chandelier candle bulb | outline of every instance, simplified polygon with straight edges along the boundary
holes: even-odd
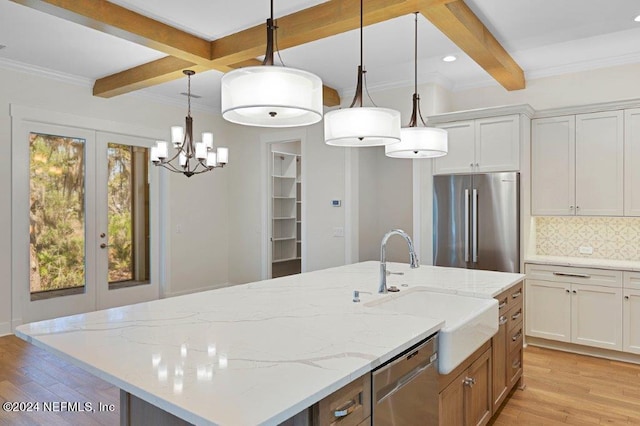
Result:
[[[187,162],[187,158],[185,154],[182,152],[180,152],[179,155],[179,165],[183,167],[185,167]]]
[[[229,155],[229,151],[227,147],[219,147],[217,150],[217,162],[220,164],[224,165],[228,163]]]
[[[184,131],[183,127],[179,126],[172,126],[171,129],[171,136],[173,145],[177,148],[182,145],[184,138]]]
[[[197,142],[195,145],[195,155],[198,160],[205,160],[207,157],[207,147],[204,142]]]
[[[157,148],[156,153],[158,158],[162,160],[166,159],[168,156],[168,149],[167,142],[163,141],[157,141]]]
[[[209,132],[203,132],[202,135],[202,141],[205,145],[208,150],[214,149],[213,148],[213,133]]]
[[[217,159],[217,155],[216,152],[212,151],[210,151],[209,153],[208,151],[206,162],[207,167],[217,167],[218,163]]]

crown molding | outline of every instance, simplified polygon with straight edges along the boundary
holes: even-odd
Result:
[[[89,88],[93,86],[93,80],[91,79],[53,70],[46,68],[17,61],[6,58],[0,58],[0,67],[6,69],[20,72],[53,80]]]
[[[640,99],[628,99],[630,100],[625,100],[590,104],[548,109],[536,111],[532,118],[546,118],[570,115],[601,112],[637,108],[640,108]]]
[[[530,118],[534,116],[535,111],[529,104],[522,104],[518,105],[513,105],[476,109],[433,115],[428,117],[427,120],[429,124],[438,124],[456,121],[503,116],[518,114],[524,115]]]

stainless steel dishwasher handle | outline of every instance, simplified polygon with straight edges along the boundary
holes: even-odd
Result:
[[[378,403],[389,397],[398,391],[404,386],[422,373],[426,370],[432,366],[435,359],[429,359],[428,363],[418,366],[400,378],[396,382],[394,387],[388,386],[388,390],[382,395],[377,395],[377,403]],[[430,358],[434,358],[433,356]]]

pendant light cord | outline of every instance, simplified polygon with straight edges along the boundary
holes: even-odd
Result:
[[[417,86],[418,86],[417,81],[417,59],[418,49],[417,44],[418,46],[418,38],[417,34],[418,28],[418,21],[417,17],[419,12],[415,12],[415,24],[414,29],[415,27],[414,36],[414,93],[418,93]]]
[[[188,90],[187,94],[188,102],[188,117],[191,117],[191,91],[190,87],[191,87],[190,81],[191,77],[191,74],[187,74],[188,78]]]

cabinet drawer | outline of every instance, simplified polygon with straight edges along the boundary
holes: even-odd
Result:
[[[555,282],[566,282],[577,283],[587,285],[593,285],[611,287],[622,287],[622,272],[613,270],[605,270],[589,268],[578,268],[562,266],[548,265],[527,264],[525,269],[527,278]]]
[[[629,289],[640,290],[640,273],[638,272],[624,272],[623,275],[623,285],[625,289]]]
[[[523,325],[522,321],[518,322],[510,331],[509,330],[507,336],[509,347],[509,352],[511,352],[518,348],[522,348],[523,342],[523,336],[524,332]]]
[[[317,406],[318,412],[316,417],[321,425],[357,426],[371,415],[371,374],[365,374],[364,376],[348,384],[320,401]]]
[[[522,282],[521,282],[506,290],[495,297],[499,304],[499,313],[501,316],[505,312],[509,310],[513,307],[518,305],[522,306],[523,295],[522,288]]]
[[[522,356],[523,352],[523,348],[521,346],[516,349],[512,351],[508,359],[508,375],[509,387],[513,386],[518,379],[522,376],[523,368]]]
[[[506,313],[508,323],[507,330],[509,334],[513,329],[517,327],[522,323],[524,314],[522,305],[518,306],[515,306]]]

